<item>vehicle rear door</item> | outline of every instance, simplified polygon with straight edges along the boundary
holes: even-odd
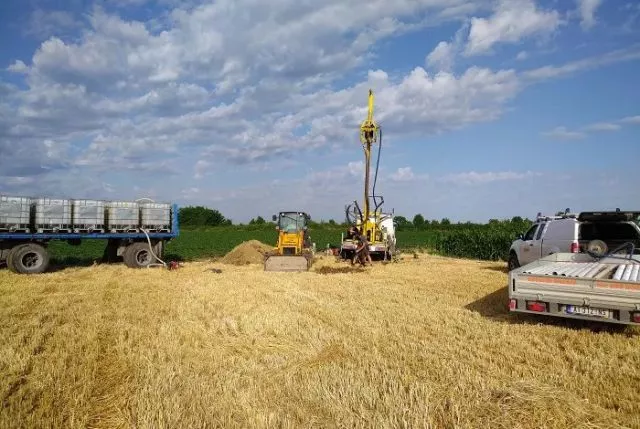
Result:
[[[528,230],[523,238],[520,251],[520,265],[525,265],[539,259],[541,255],[541,240],[537,239],[537,238],[542,232],[546,223],[545,222],[534,225]]]
[[[572,243],[576,242],[578,234],[578,224],[576,220],[572,218],[565,219],[560,219],[548,222],[547,226],[542,234],[543,240],[541,248],[541,257],[542,257],[559,252],[572,252]]]

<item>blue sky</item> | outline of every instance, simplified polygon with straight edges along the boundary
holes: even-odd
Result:
[[[316,219],[342,219],[344,205],[361,198],[364,160],[358,137],[359,123],[365,118],[368,88],[376,92],[376,118],[383,130],[383,148],[377,190],[385,197],[385,209],[410,218],[418,212],[427,218],[477,221],[561,210],[638,209],[640,204],[640,84],[640,4],[632,1],[594,0],[397,0],[328,0],[323,2],[226,0],[119,0],[54,2],[50,0],[10,1],[0,3],[0,194],[127,200],[145,197],[187,205],[200,204],[216,208],[238,223],[286,209],[305,209]]]

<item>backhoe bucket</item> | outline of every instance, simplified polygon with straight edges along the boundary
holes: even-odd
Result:
[[[283,272],[308,271],[311,264],[311,260],[304,256],[287,256],[273,255],[267,257],[264,264],[264,271],[279,271]]]

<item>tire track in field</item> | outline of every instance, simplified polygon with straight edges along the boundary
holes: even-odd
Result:
[[[118,303],[115,297],[114,290],[118,286],[114,283],[108,283],[104,292],[100,326],[98,334],[98,347],[93,386],[89,399],[89,414],[87,420],[87,429],[113,428],[115,429],[132,426],[128,423],[127,408],[127,398],[130,391],[128,387],[130,377],[133,373],[131,366],[120,354],[118,348],[117,321],[118,323],[117,313]]]

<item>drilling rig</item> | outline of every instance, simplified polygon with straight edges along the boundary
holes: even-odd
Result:
[[[395,251],[396,242],[393,212],[384,214],[381,208],[384,203],[384,198],[376,193],[376,188],[382,144],[382,130],[373,118],[374,106],[374,96],[373,91],[369,89],[367,118],[360,125],[360,141],[363,148],[365,159],[364,195],[362,209],[356,200],[345,207],[346,219],[349,224],[357,227],[369,242],[369,251],[373,259],[390,259]],[[348,235],[343,234],[340,252],[340,256],[344,259],[352,258],[358,243]],[[373,146],[377,146],[377,158],[372,188],[370,193],[371,159]]]

